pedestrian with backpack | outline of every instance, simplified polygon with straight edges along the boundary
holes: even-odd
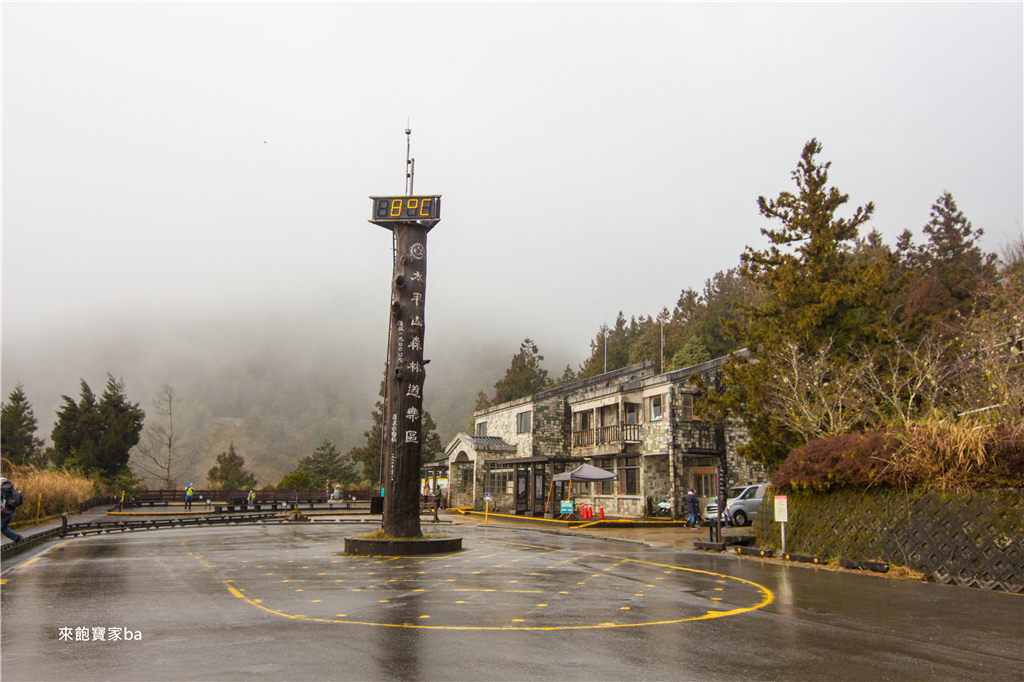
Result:
[[[22,503],[23,499],[21,491],[14,487],[13,483],[5,478],[0,478],[0,493],[2,493],[2,503],[0,503],[0,517],[2,517],[2,534],[17,543],[23,540],[23,537],[7,527],[13,519],[14,515],[14,510]]]

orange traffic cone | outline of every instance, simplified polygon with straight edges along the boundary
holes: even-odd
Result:
[[[599,506],[599,517],[600,521],[605,519],[605,514],[603,504]]]

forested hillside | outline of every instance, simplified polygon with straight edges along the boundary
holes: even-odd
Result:
[[[568,367],[558,376],[548,376],[539,347],[527,337],[492,391],[478,391],[477,409],[528,395],[550,386],[651,359],[663,372],[685,367],[747,346],[750,359],[734,358],[725,368],[727,390],[722,394],[709,392],[701,408],[706,419],[744,419],[752,438],[743,453],[775,469],[794,448],[819,438],[861,431],[908,430],[969,415],[971,422],[1021,439],[1024,421],[1024,238],[1009,241],[1001,258],[977,246],[982,234],[958,208],[952,194],[945,190],[935,199],[926,225],[908,228],[891,247],[869,226],[875,209],[870,201],[851,209],[848,196],[828,182],[830,163],[821,159],[822,145],[813,139],[805,147],[792,177],[795,189],[757,200],[769,246],[740,253],[738,266],[715,274],[700,291],[684,289],[674,307],[652,315],[618,314],[614,327],[599,328],[590,345],[590,355],[576,368]]]

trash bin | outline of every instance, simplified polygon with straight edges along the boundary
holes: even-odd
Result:
[[[370,514],[383,514],[383,502],[384,498],[381,496],[375,496],[370,498]]]

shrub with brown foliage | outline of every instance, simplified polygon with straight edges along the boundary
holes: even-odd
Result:
[[[888,434],[880,433],[863,433],[832,436],[812,441],[792,451],[772,477],[772,483],[775,488],[806,489],[824,491],[846,487],[861,488],[880,483],[887,466],[900,444],[899,440]]]
[[[772,478],[773,486],[782,489],[827,491],[842,488],[865,488],[876,486],[920,487],[950,489],[1024,488],[1024,426],[1004,423],[990,424],[939,421],[919,423],[905,430],[886,433],[847,434],[814,440],[792,451]]]

